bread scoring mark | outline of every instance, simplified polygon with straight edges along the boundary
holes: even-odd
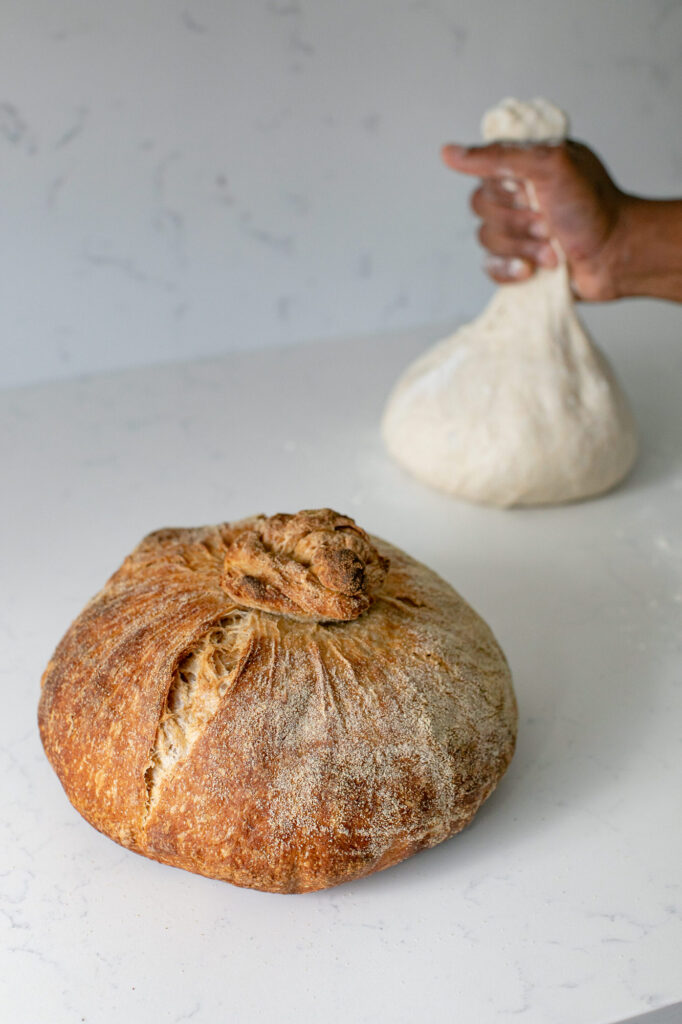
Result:
[[[165,780],[173,771],[177,764],[188,757],[194,745],[218,710],[221,702],[247,663],[252,645],[251,633],[244,621],[251,617],[248,611],[238,609],[223,618],[209,630],[191,652],[184,657],[174,673],[161,715],[145,775],[145,783],[147,792],[146,817],[150,814],[158,799]]]

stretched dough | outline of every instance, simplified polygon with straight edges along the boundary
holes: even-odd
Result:
[[[385,410],[382,428],[386,446],[395,459],[422,481],[465,500],[500,506],[558,503],[592,496],[610,489],[625,476],[635,460],[637,444],[634,423],[625,398],[605,357],[591,341],[576,314],[564,259],[556,269],[538,271],[528,282],[501,286],[481,316],[432,348],[408,368],[396,385]],[[483,118],[485,138],[555,140],[567,134],[567,121],[563,113],[543,99],[527,103],[507,99]]]

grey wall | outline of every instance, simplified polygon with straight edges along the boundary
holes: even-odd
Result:
[[[625,188],[656,194],[682,193],[682,1],[578,0],[572,3],[409,0],[117,0],[4,0],[0,20],[0,207],[2,211],[2,383],[8,384],[266,345],[432,324],[452,325],[476,313],[491,290],[482,273],[465,200],[470,187],[439,165],[438,145],[451,138],[476,139],[481,112],[504,95],[548,95],[571,112],[575,134],[596,144]]]

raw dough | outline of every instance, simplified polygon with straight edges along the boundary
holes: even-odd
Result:
[[[419,480],[466,500],[500,506],[566,502],[608,491],[626,475],[636,456],[636,433],[629,407],[606,360],[587,335],[575,311],[564,259],[556,270],[540,270],[527,282],[500,287],[483,314],[423,355],[402,376],[391,395],[383,418],[383,435],[390,453]],[[555,140],[567,134],[567,121],[563,113],[543,99],[525,103],[507,100],[486,114],[483,124],[485,139]]]

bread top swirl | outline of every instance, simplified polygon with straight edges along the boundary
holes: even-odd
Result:
[[[139,853],[200,873],[269,891],[301,892],[337,884],[392,864],[464,827],[507,768],[515,745],[516,711],[508,666],[488,627],[438,575],[329,509],[193,529],[163,529],[146,537],[70,627],[44,674],[38,721],[45,750],[73,804],[96,828]]]
[[[294,515],[280,514],[268,518],[261,516],[242,521],[223,531],[223,538],[227,548],[221,580],[222,587],[238,606],[261,609],[311,621],[351,620],[366,611],[386,574],[389,561],[380,556],[365,532],[351,519],[328,509],[302,511]]]

